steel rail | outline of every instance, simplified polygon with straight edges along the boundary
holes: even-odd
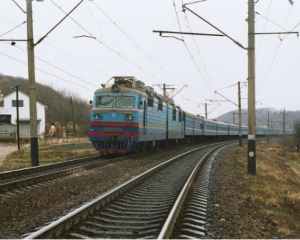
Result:
[[[170,213],[157,239],[169,239],[174,229],[175,224],[182,208],[183,204],[194,181],[200,169],[209,157],[218,149],[229,144],[225,144],[223,145],[217,146],[204,155],[200,160],[193,170],[191,174],[187,180],[180,193],[170,212]]]
[[[12,177],[40,172],[49,170],[65,166],[73,165],[78,163],[83,162],[100,159],[99,158],[101,157],[98,154],[97,156],[87,157],[76,159],[66,161],[62,162],[53,163],[41,166],[39,166],[24,168],[15,170],[3,172],[0,173],[0,180],[3,180]]]
[[[32,169],[18,170],[13,173],[9,172],[6,178],[0,178],[0,181],[3,181],[5,183],[0,183],[0,193],[4,193],[7,191],[12,190],[17,188],[47,181],[47,180],[62,177],[83,171],[89,169],[98,167],[124,160],[127,158],[125,157],[121,157],[108,160],[104,160],[98,161],[99,156],[94,157],[85,158],[73,160],[65,162],[53,164],[50,164],[46,166],[39,166]],[[72,166],[73,165],[79,165],[80,166],[74,166],[73,168],[61,169],[48,173],[42,173],[50,170],[55,170],[56,168]],[[35,176],[30,176],[30,174],[37,174],[39,173],[42,175]],[[9,179],[14,177],[19,179]],[[86,164],[80,164],[84,162]],[[21,173],[24,172],[24,174]]]

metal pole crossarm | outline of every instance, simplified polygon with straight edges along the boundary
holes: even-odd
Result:
[[[186,5],[181,6],[183,7],[183,11],[185,11],[185,9],[186,9],[195,15],[208,24],[214,28],[218,31],[222,33],[225,36],[231,40],[236,44],[245,50],[249,50],[247,48],[242,45],[242,44],[238,42],[222,31],[218,28],[214,26],[214,25],[209,22],[193,11],[187,7],[186,6]]]
[[[1,37],[14,30],[23,24],[24,24],[27,22],[25,21],[23,22],[10,30],[6,32],[0,36]]]
[[[184,40],[173,36],[161,36],[160,34],[160,37],[173,38],[184,42]]]
[[[185,84],[178,92],[177,90],[177,93],[173,95],[171,99],[172,99],[182,90],[186,87],[189,87]]]
[[[225,35],[217,34],[211,34],[199,33],[185,32],[181,32],[167,31],[157,30],[153,30],[154,33],[159,33],[161,37],[166,37],[161,35],[164,33],[175,34],[179,34],[194,35],[209,36],[215,36],[222,37]]]
[[[26,11],[23,10],[18,3],[14,0],[12,0],[18,7],[22,12],[26,14]]]
[[[215,109],[219,107],[220,105],[221,104],[217,103],[218,105],[209,112],[208,113],[208,114],[212,113]]]
[[[276,32],[262,33],[253,33],[256,35],[268,35],[271,34],[269,35],[276,34],[297,34],[297,36],[299,36],[299,32],[291,32],[287,31],[289,32]]]
[[[206,1],[208,0],[200,0],[198,1],[192,2],[184,4],[185,5],[193,4]]]
[[[232,103],[237,106],[239,106],[237,104],[232,101],[221,94],[216,91],[214,92],[217,94],[218,94],[224,98],[228,100],[227,101]]]
[[[26,40],[20,39],[0,39],[0,41],[6,41],[10,42],[11,40],[11,42],[22,41],[27,41],[25,42],[30,41],[30,39]]]
[[[204,99],[205,101],[216,102],[230,102],[227,100],[214,100],[208,99]]]

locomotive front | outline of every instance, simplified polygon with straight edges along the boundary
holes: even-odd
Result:
[[[132,78],[115,77],[115,83],[110,87],[103,87],[102,89],[98,89],[94,94],[93,105],[90,115],[90,121],[89,138],[93,145],[101,154],[118,153],[123,153],[130,152],[139,141],[139,130],[140,110],[143,103],[141,99],[145,94],[137,89],[131,88],[136,85],[136,80]]]

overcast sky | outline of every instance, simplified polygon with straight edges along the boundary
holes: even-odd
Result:
[[[84,0],[76,9],[41,42],[35,48],[36,82],[51,85],[58,89],[66,88],[73,92],[77,92],[86,100],[92,99],[94,91],[113,76],[133,76],[142,81],[148,86],[153,86],[156,91],[162,93],[160,87],[164,82],[168,88],[174,88],[173,92],[175,103],[188,112],[204,115],[204,103],[208,104],[208,118],[214,118],[231,110],[237,110],[238,93],[237,86],[239,80],[242,84],[242,108],[247,108],[247,84],[247,71],[248,67],[247,52],[227,37],[162,34],[171,38],[160,37],[154,30],[192,32],[210,34],[220,34],[219,32],[189,11],[182,12],[182,5],[190,2],[185,0],[105,0]],[[256,93],[257,109],[270,107],[280,110],[300,110],[300,41],[296,34],[271,34],[269,35],[256,35]],[[246,0],[208,0],[203,2],[186,5],[190,9],[238,42],[244,47],[248,46],[247,37],[248,27],[247,23],[248,5]],[[255,29],[257,33],[274,33],[300,30],[300,0],[293,0],[293,6],[289,0],[259,0],[255,5]],[[45,0],[41,2],[33,1],[34,39],[35,43],[40,39],[80,2],[80,0]],[[26,0],[0,0],[0,39],[26,39],[26,15]],[[17,42],[13,47],[10,41],[0,41],[0,73],[12,76],[28,78],[27,61],[27,42]],[[226,98],[233,102],[225,102]]]

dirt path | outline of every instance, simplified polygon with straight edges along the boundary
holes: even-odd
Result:
[[[14,143],[8,143],[0,142],[0,166],[1,166],[7,155],[13,152],[18,150],[18,146]]]

